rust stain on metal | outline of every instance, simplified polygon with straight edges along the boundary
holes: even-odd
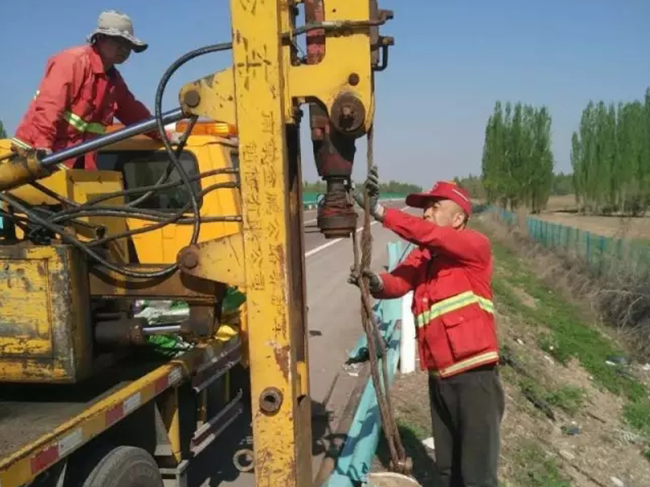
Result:
[[[285,381],[288,381],[289,377],[290,367],[290,345],[286,345],[281,347],[274,347],[274,354],[276,363],[282,374]]]

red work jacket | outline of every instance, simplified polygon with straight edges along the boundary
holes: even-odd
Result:
[[[498,344],[493,313],[491,282],[493,267],[490,242],[483,234],[470,229],[457,230],[438,226],[421,218],[410,215],[395,209],[386,209],[383,225],[417,246],[392,272],[381,274],[384,287],[382,292],[374,294],[376,298],[388,299],[401,297],[410,291],[414,294],[412,308],[416,320],[419,354],[421,367],[440,377],[448,377],[479,366],[498,362]]]
[[[71,48],[56,54],[48,60],[45,73],[37,92],[20,124],[12,141],[19,149],[40,148],[48,148],[55,152],[96,137],[105,132],[107,126],[113,123],[113,116],[117,117],[124,125],[130,125],[151,117],[149,110],[133,96],[117,69],[112,68],[105,70],[100,56],[92,46],[81,46]],[[92,152],[84,157],[84,168],[89,169],[96,169],[96,153]],[[159,139],[159,135],[155,132],[149,134],[152,138]],[[71,160],[64,163],[71,168],[75,161]]]

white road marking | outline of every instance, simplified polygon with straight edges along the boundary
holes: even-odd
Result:
[[[333,240],[313,249],[305,253],[305,257],[309,257],[335,244],[342,240],[344,240],[343,238],[340,238]],[[363,230],[363,226],[356,229],[357,233]],[[379,223],[377,221],[373,221],[372,223],[371,221],[371,226],[377,224],[375,223]]]
[[[336,239],[321,245],[309,251],[304,254],[305,258],[309,257],[345,239],[341,238]],[[356,228],[356,233],[362,231],[363,227]],[[405,206],[399,209],[403,211],[409,208],[408,206]],[[376,221],[371,222],[371,226],[379,222]],[[307,221],[309,222],[303,222],[306,224],[311,222]],[[317,220],[312,220],[312,222]]]

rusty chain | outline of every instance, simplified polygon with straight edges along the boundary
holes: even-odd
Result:
[[[375,390],[384,434],[391,458],[391,470],[408,475],[412,468],[411,460],[406,455],[396,423],[389,388],[386,347],[380,334],[378,324],[372,306],[368,278],[364,277],[362,271],[370,268],[372,256],[372,242],[370,212],[370,196],[365,189],[364,194],[364,220],[361,241],[361,256],[359,260],[359,251],[357,243],[356,231],[352,231],[352,239],[354,259],[353,270],[359,277],[362,307],[361,313],[362,323],[367,338],[372,380]],[[367,153],[368,175],[373,165],[373,127],[367,133]],[[381,379],[379,368],[379,359],[381,359]]]

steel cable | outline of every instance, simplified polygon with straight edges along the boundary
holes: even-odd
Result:
[[[370,212],[370,196],[364,187],[364,220],[361,241],[361,255],[359,259],[359,250],[357,245],[356,230],[352,234],[354,261],[353,267],[359,278],[359,285],[361,293],[362,311],[362,325],[367,337],[371,373],[384,433],[391,458],[391,469],[399,473],[410,474],[411,466],[411,460],[407,458],[395,419],[389,388],[386,346],[380,334],[378,324],[372,306],[368,278],[363,276],[363,271],[370,268],[372,256],[372,242]],[[367,133],[367,167],[369,175],[374,163],[373,142],[373,127]],[[381,379],[379,368],[379,360],[381,360]]]

